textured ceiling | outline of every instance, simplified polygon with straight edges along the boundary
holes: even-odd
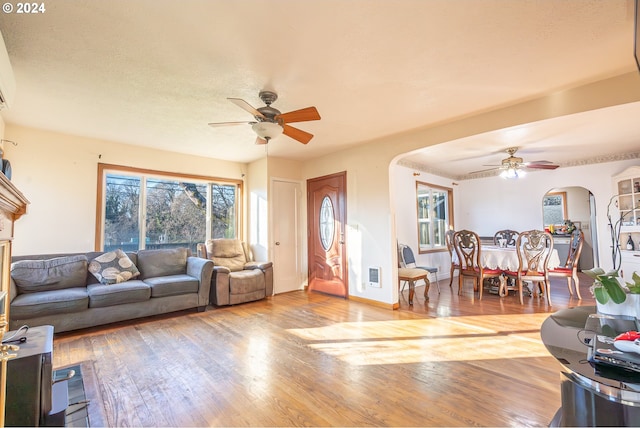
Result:
[[[257,92],[269,88],[280,96],[273,106],[284,112],[314,105],[323,117],[319,122],[301,122],[296,126],[316,136],[305,146],[282,135],[268,144],[269,155],[304,160],[375,139],[523,101],[550,92],[633,71],[633,24],[634,4],[632,0],[471,0],[461,1],[439,0],[180,0],[58,0],[45,2],[46,12],[38,15],[0,14],[0,24],[17,80],[17,96],[14,106],[3,113],[5,122],[173,151],[244,162],[265,156],[265,147],[254,145],[255,137],[249,125],[209,128],[208,122],[252,120],[251,115],[225,99],[238,96],[256,107],[262,106]],[[456,150],[439,148],[438,159],[459,166],[458,174],[464,174],[472,165],[461,161],[474,157],[472,170],[503,158],[501,151],[511,145],[526,146],[530,140],[496,144],[495,134],[453,143]],[[532,130],[531,140],[546,134],[562,135],[573,144],[583,136],[571,137],[569,126],[559,121]],[[627,120],[619,125],[627,145],[638,148],[639,124]],[[594,157],[607,152],[600,144],[587,145],[582,138],[582,154]],[[621,108],[611,118],[639,114],[639,107],[631,105],[632,114]],[[531,155],[561,162],[553,154],[539,150]],[[609,140],[616,138],[609,129],[591,129],[590,136],[607,131]],[[433,155],[412,158],[428,164]]]

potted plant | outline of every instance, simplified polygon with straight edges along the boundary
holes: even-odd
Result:
[[[606,273],[601,267],[596,267],[582,272],[594,280],[591,290],[598,304],[598,312],[613,315],[628,315],[640,318],[640,275],[635,271],[632,276],[633,283],[628,282],[623,285],[620,280],[618,270],[613,270]]]

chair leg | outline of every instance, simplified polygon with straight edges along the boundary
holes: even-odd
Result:
[[[573,277],[574,284],[577,296],[579,300],[583,300],[582,299],[579,288],[579,278],[576,272]]]
[[[522,306],[523,304],[523,281],[520,279],[517,280],[518,288],[518,292],[520,303]]]
[[[436,284],[437,286],[438,292],[440,295],[440,288],[437,276],[437,271],[435,274],[434,272]]]
[[[546,289],[547,301],[549,306],[552,306],[550,292],[550,282],[548,279],[543,282],[543,283]]]
[[[573,277],[569,276],[567,278],[567,284],[570,295],[571,296],[573,296],[572,282],[572,278]]]
[[[452,265],[450,269],[450,281],[449,285],[451,289],[452,286],[452,283],[454,275],[454,271],[455,271],[453,264]]]
[[[477,278],[479,294],[479,300],[482,300],[483,289],[484,287],[484,282],[482,277],[478,278]]]

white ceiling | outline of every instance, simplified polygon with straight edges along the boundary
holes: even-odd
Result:
[[[283,135],[268,144],[269,155],[304,160],[378,138],[501,107],[563,89],[636,70],[633,54],[634,0],[463,0],[180,0],[58,0],[45,2],[46,12],[38,15],[0,14],[0,23],[17,81],[16,104],[2,114],[6,122],[67,133],[246,163],[265,156],[265,147],[254,145],[255,137],[249,125],[209,128],[208,122],[252,120],[251,116],[225,98],[238,97],[260,108],[259,91],[268,88],[280,96],[273,106],[284,112],[314,105],[323,119],[294,125],[316,136],[305,146]],[[411,159],[458,176],[500,161],[507,147],[520,146],[525,161],[543,159],[562,164],[576,161],[576,152],[588,159],[615,152],[626,153],[640,150],[640,103],[518,127],[517,131],[487,134],[427,149],[423,155],[412,154]]]

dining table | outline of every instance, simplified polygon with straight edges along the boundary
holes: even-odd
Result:
[[[519,264],[516,248],[513,246],[502,247],[494,245],[481,245],[481,263],[484,268],[497,269],[514,272],[518,270]],[[561,264],[558,253],[556,249],[552,249],[550,256],[547,262],[548,269],[554,269],[560,266]],[[526,260],[523,260],[525,264],[524,269],[527,269]]]
[[[506,271],[517,271],[519,266],[518,256],[515,246],[510,246],[502,247],[495,245],[482,245],[480,253],[480,262],[484,268],[494,269],[498,269]],[[561,264],[558,253],[556,249],[552,249],[547,265],[549,269],[554,269],[560,266]],[[458,260],[457,253],[454,252],[452,256],[453,262],[457,264]],[[525,263],[524,269],[527,269],[526,260],[523,260]]]

